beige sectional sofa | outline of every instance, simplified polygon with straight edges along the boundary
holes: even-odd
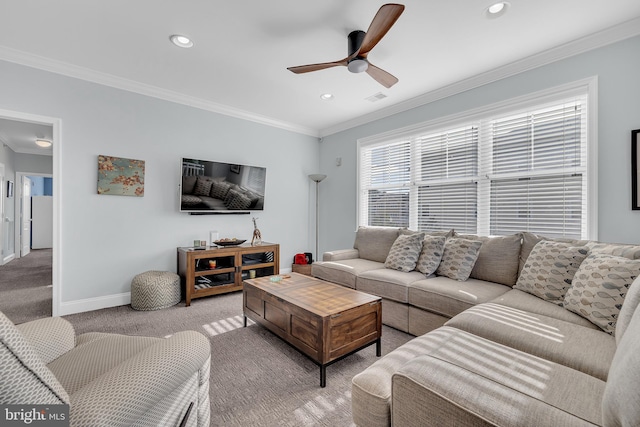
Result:
[[[176,426],[186,419],[184,426],[197,427],[208,427],[210,422],[209,381],[210,359],[210,345],[206,337],[194,331],[179,332],[166,339],[101,333],[86,333],[76,337],[72,324],[59,317],[41,319],[16,326],[0,311],[0,405],[69,405],[70,426],[94,427],[101,426]]]
[[[406,230],[377,228],[362,228],[357,231],[354,249],[327,252],[322,263],[313,264],[313,276],[382,296],[383,300],[383,323],[418,336],[383,357],[353,379],[352,404],[354,422],[360,426],[581,426],[586,425],[627,426],[640,425],[640,338],[640,316],[636,309],[640,296],[640,247],[571,240],[562,242],[528,233],[496,238],[447,234],[449,238],[483,241],[468,280],[455,280],[435,274],[428,277],[416,271],[406,272],[385,268],[384,252],[389,253],[399,235],[412,233]],[[552,258],[556,248],[572,254],[564,263]],[[542,274],[544,264],[550,259],[547,274]],[[565,280],[555,280],[563,273]]]

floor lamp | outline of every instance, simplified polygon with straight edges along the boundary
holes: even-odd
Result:
[[[325,179],[328,175],[320,174],[313,174],[308,177],[316,183],[316,205],[315,228],[315,241],[316,249],[315,256],[317,261],[319,257],[318,231],[319,229],[319,196],[318,189],[319,183]]]

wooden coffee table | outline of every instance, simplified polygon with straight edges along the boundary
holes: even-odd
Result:
[[[306,355],[320,366],[320,386],[326,387],[326,366],[375,343],[377,356],[381,356],[381,298],[348,288],[296,273],[292,273],[278,282],[271,281],[269,276],[244,281],[243,300],[244,326],[249,318],[260,324]]]

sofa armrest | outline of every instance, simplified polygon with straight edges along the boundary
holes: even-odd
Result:
[[[39,319],[21,324],[16,326],[17,328],[32,346],[45,365],[51,362],[75,347],[75,340],[76,336],[75,331],[71,323],[60,317],[47,318]]]
[[[359,249],[344,249],[340,250],[336,250],[323,253],[323,261],[335,261],[349,259],[359,258]]]
[[[193,331],[182,331],[147,348],[94,380],[72,395],[70,418],[73,426],[117,427],[133,425],[164,398],[197,374],[209,359],[211,353],[209,340],[200,333]],[[191,417],[195,414],[192,408]]]

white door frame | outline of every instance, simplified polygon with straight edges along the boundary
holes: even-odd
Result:
[[[58,316],[60,312],[62,285],[61,251],[62,247],[61,194],[61,155],[62,151],[61,147],[62,143],[61,132],[61,119],[14,111],[0,109],[0,118],[47,125],[52,126],[53,131],[52,135],[53,151],[52,161],[53,169],[53,239],[52,262],[52,316]],[[16,183],[18,173],[36,176],[41,174],[35,173],[22,172],[16,172]],[[19,186],[14,184],[14,190],[18,190]],[[19,208],[19,203],[14,204]],[[15,219],[19,218],[19,212]]]

